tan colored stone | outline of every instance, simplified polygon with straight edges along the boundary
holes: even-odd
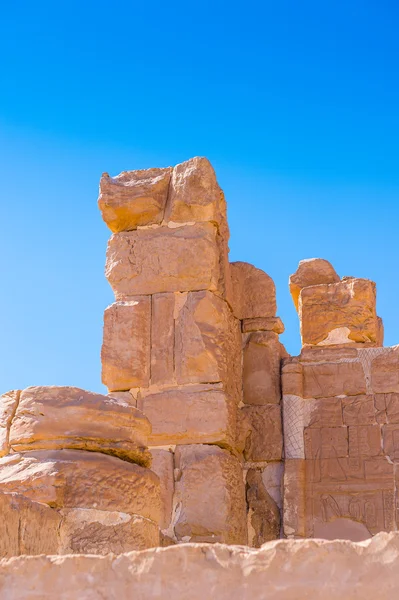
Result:
[[[248,507],[249,545],[258,548],[262,546],[265,542],[280,538],[280,513],[276,503],[266,490],[262,480],[262,476],[261,472],[255,469],[250,469],[247,474],[246,481],[246,494]]]
[[[123,401],[86,391],[79,388],[50,386],[46,387],[31,387],[21,391],[19,403],[10,430],[10,445],[13,451],[71,449],[88,450],[116,456],[125,460],[148,466],[151,461],[151,455],[146,449],[147,441],[151,431],[150,423],[141,411]]]
[[[248,263],[242,262],[234,262],[230,264],[230,269],[232,284],[232,292],[231,303],[234,314],[238,319],[249,319],[274,317],[276,312],[276,301],[275,286],[271,277],[261,270]]]
[[[309,346],[301,348],[300,359],[301,363],[310,362],[316,363],[319,362],[335,362],[346,359],[355,360],[359,358],[359,354],[357,348],[353,347],[343,346],[342,345],[338,347],[324,346]]]
[[[283,511],[283,522],[284,534],[287,536],[305,536],[305,516],[306,512],[305,503],[306,475],[306,461],[303,459],[286,459],[284,466],[284,488]]]
[[[136,400],[132,393],[130,391],[127,391],[123,392],[109,392],[107,395],[111,398],[113,398],[117,400],[120,400],[132,406],[136,407]]]
[[[95,554],[106,555],[111,552],[115,554],[140,550],[159,546],[159,529],[157,524],[152,521],[141,516],[114,511],[105,511],[94,509],[73,508],[73,509],[61,509],[62,520],[59,531],[60,539],[59,554]]]
[[[284,325],[280,317],[267,317],[269,318],[264,318],[244,319],[242,323],[242,329],[243,333],[246,333],[258,331],[272,331],[278,334],[282,334],[285,329]]]
[[[312,398],[329,397],[343,395],[352,396],[366,393],[366,383],[363,368],[360,362],[330,362],[315,364],[303,364],[303,394],[305,398]]]
[[[283,476],[284,474],[284,461],[279,462],[271,462],[266,465],[262,470],[262,481],[266,490],[270,495],[276,503],[279,509],[282,509]]]
[[[281,418],[281,409],[279,405],[270,404],[261,406],[246,406],[240,409],[248,423],[248,431],[245,443],[244,452],[244,456],[245,460],[253,462],[260,462],[274,460],[281,460],[282,456],[283,442]]]
[[[336,283],[340,281],[340,279],[333,267],[327,260],[318,258],[300,260],[296,273],[289,277],[289,288],[296,310],[298,311],[299,296],[302,289],[309,286],[324,284]]]
[[[140,515],[158,523],[160,518],[161,506],[159,478],[150,470],[114,457],[95,452],[89,452],[78,450],[54,450],[52,451],[35,451],[9,455],[0,459],[0,492],[15,492],[23,494],[32,500],[43,503],[55,508],[87,508],[107,511],[108,510]]]
[[[160,224],[163,218],[168,192],[172,168],[160,168],[122,172],[117,177],[110,177],[106,172],[102,176],[100,182],[100,192],[98,203],[103,219],[113,233],[117,232],[134,230],[139,226],[146,226],[152,224]]]
[[[387,424],[389,425],[384,425],[382,429],[383,433],[383,444],[384,452],[389,456],[391,460],[395,461],[399,461],[399,424]]]
[[[305,428],[304,432],[305,452],[306,458],[311,459],[319,458],[323,459],[344,457],[348,456],[348,427],[324,427],[319,429],[313,428]]]
[[[289,357],[287,358],[283,358],[281,364],[281,380],[282,390],[284,395],[294,395],[299,397],[303,397],[303,368],[297,357]]]
[[[299,297],[299,315],[301,327],[302,344],[315,345],[319,344],[366,343],[377,345],[380,327],[376,313],[376,292],[375,283],[369,280],[347,277],[338,283],[322,285],[316,285],[303,288]]]
[[[56,554],[58,550],[58,534],[61,518],[55,510],[44,504],[35,502],[20,494],[0,492],[0,558],[10,557],[25,554],[31,555],[44,554]]]
[[[308,427],[314,427],[318,428],[325,427],[339,427],[343,425],[341,398],[334,397],[332,398],[323,398],[315,400],[306,400],[305,405],[308,417],[307,424]]]
[[[220,294],[224,292],[218,234],[216,226],[211,223],[197,223],[176,228],[162,227],[115,234],[110,239],[107,251],[106,276],[117,298],[121,300],[131,296],[169,292],[181,292],[203,290],[209,290]]]
[[[1,457],[9,453],[10,448],[9,441],[9,434],[11,423],[18,405],[20,393],[20,390],[12,390],[0,396],[0,457]]]
[[[178,545],[172,548],[156,549],[116,556],[71,555],[55,558],[51,556],[21,557],[0,561],[0,594],[2,598],[16,600],[34,600],[41,598],[92,600],[131,600],[158,600],[160,596],[177,600],[203,600],[210,597],[220,600],[353,600],[394,600],[399,584],[399,574],[396,565],[399,560],[399,533],[381,534],[360,544],[341,540],[279,540],[268,543],[259,549],[203,544]]]
[[[149,385],[150,371],[150,346],[151,324],[151,298],[147,296],[141,296],[126,302],[116,302],[106,309],[104,315],[104,324],[103,343],[101,352],[102,366],[102,381],[110,391],[123,391],[131,388]]]
[[[376,394],[374,397],[376,403],[378,398],[382,396],[384,399],[384,404],[386,411],[387,420],[389,424],[395,423],[399,423],[399,393],[393,393],[389,394],[382,395]]]
[[[163,509],[159,526],[163,530],[168,528],[171,522],[173,502],[174,486],[174,458],[173,453],[167,450],[153,448],[151,449],[152,461],[151,469],[159,477],[160,483],[160,488],[162,504]]]
[[[241,335],[239,321],[234,318],[227,303],[217,296],[207,291],[189,293],[176,318],[175,355],[175,371],[178,384],[199,383],[213,383],[222,382],[227,393],[238,404],[241,399]]]
[[[216,446],[204,445],[176,446],[175,457],[177,472],[175,487],[175,498],[178,508],[178,514],[174,526],[175,534],[180,541],[197,541],[220,542],[235,544],[245,544],[247,540],[246,519],[245,490],[240,462],[227,451]]]
[[[362,425],[349,426],[349,456],[368,456],[372,457],[382,455],[381,430],[380,425]]]
[[[171,293],[169,294],[156,294],[152,296],[151,331],[151,384],[158,385],[172,383],[174,379],[174,346],[175,328],[174,323],[175,295]]]
[[[169,198],[164,220],[177,223],[192,222],[209,222],[216,223],[223,233],[227,230],[226,205],[223,193],[218,184],[214,170],[208,159],[201,157],[196,157],[175,166],[172,175]]]
[[[258,332],[251,334],[244,349],[243,358],[243,400],[245,404],[261,405],[262,404],[279,403],[281,398],[280,375],[280,350],[277,333],[269,332]]]
[[[371,364],[371,382],[374,393],[399,393],[399,346],[394,346],[386,350],[375,358],[374,359]]]
[[[142,397],[138,402],[138,406],[150,420],[152,427],[152,432],[149,438],[149,445],[156,446],[181,444],[212,443],[228,447],[234,447],[236,410],[235,404],[222,390],[209,386],[187,386],[179,389],[162,391]]]
[[[343,420],[345,425],[357,426],[358,425],[371,425],[376,423],[374,400],[372,395],[362,395],[360,396],[350,397],[342,399]]]

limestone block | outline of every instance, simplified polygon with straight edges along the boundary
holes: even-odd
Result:
[[[175,328],[174,324],[175,294],[171,293],[165,294],[156,294],[152,296],[151,331],[151,384],[158,385],[172,383],[174,379],[174,346]]]
[[[225,390],[231,398],[235,399],[238,404],[241,399],[241,335],[239,321],[233,316],[228,304],[219,297],[207,291],[188,294],[185,302],[181,307],[176,317],[175,346],[175,371],[178,384],[199,383],[213,383],[222,382]]]
[[[360,362],[329,362],[324,363],[314,364],[303,363],[303,396],[306,398],[316,398],[337,396],[344,395],[350,396],[364,394],[366,393],[366,383],[363,368]]]
[[[280,317],[270,317],[266,318],[262,318],[244,319],[242,322],[242,329],[243,333],[246,333],[258,331],[272,331],[278,334],[282,334],[285,330],[285,328]]]
[[[314,459],[319,458],[324,459],[346,457],[348,456],[348,427],[325,427],[321,428],[304,428],[305,455],[307,459]]]
[[[249,537],[248,542],[250,546],[258,548],[262,546],[265,542],[280,538],[280,512],[276,503],[266,490],[262,480],[262,476],[261,472],[255,469],[250,469],[247,474],[246,481],[246,493],[248,508],[248,527]]]
[[[283,358],[281,362],[281,383],[284,396],[291,395],[302,397],[303,395],[303,368],[297,357],[290,357],[286,358]]]
[[[145,387],[149,385],[150,371],[150,346],[151,324],[151,298],[147,296],[141,296],[126,302],[117,302],[105,309],[104,318],[103,343],[101,352],[102,366],[102,381],[110,391],[122,391],[141,386]]]
[[[20,390],[12,390],[0,396],[0,458],[8,453],[10,448],[9,445],[9,434],[11,423],[18,405],[20,393]]]
[[[281,417],[281,409],[279,405],[270,404],[261,406],[246,406],[241,409],[248,423],[248,432],[245,443],[244,452],[244,456],[245,460],[253,462],[260,462],[274,460],[281,460],[282,456],[283,443],[283,439]]]
[[[177,504],[178,516],[175,521],[174,530],[178,540],[195,542],[196,541],[221,542],[232,544],[245,544],[247,540],[245,489],[240,462],[227,451],[216,446],[204,445],[176,446],[175,463],[178,472],[175,485],[175,500]]]
[[[371,364],[371,380],[372,388],[375,393],[399,393],[399,346],[394,346],[386,350],[375,358],[374,359]]]
[[[171,390],[145,395],[138,400],[138,406],[148,418],[152,426],[152,432],[149,438],[149,445],[156,446],[164,445],[213,443],[228,447],[234,447],[235,439],[236,405],[223,390],[213,387],[215,386],[185,386]]]
[[[58,534],[61,518],[57,512],[45,504],[35,502],[20,494],[0,492],[0,558],[23,555],[54,554],[58,553]]]
[[[168,192],[172,168],[155,168],[151,169],[121,172],[117,177],[111,177],[105,172],[101,178],[100,183],[100,192],[98,203],[103,219],[113,233],[117,232],[134,230],[139,226],[146,226],[152,224],[160,224],[163,218]]]
[[[164,227],[145,229],[114,234],[108,244],[106,264],[106,276],[118,300],[122,300],[127,297],[145,294],[207,290],[222,294],[224,289],[222,278],[221,259],[217,227],[211,223],[197,223],[176,228]]]
[[[10,445],[13,451],[71,449],[88,450],[113,455],[126,460],[147,466],[151,463],[151,455],[146,449],[148,437],[151,431],[151,424],[141,411],[123,401],[72,387],[41,386],[27,388],[21,392],[19,403],[10,430]]]
[[[355,426],[349,426],[349,456],[367,456],[374,457],[382,454],[381,429],[379,425],[359,425]]]
[[[218,184],[214,170],[209,161],[203,157],[195,157],[174,167],[171,180],[169,198],[164,220],[176,223],[195,222],[215,222],[224,235],[227,229],[226,204],[223,193]]]
[[[359,396],[349,397],[342,399],[343,420],[345,425],[357,426],[358,425],[371,425],[376,423],[375,409],[374,404],[374,399],[372,395],[363,395]]]
[[[289,277],[289,289],[296,309],[298,310],[299,295],[302,289],[306,287],[315,285],[337,283],[340,279],[333,267],[326,259],[314,258],[300,261],[296,272]]]
[[[306,505],[305,501],[306,479],[306,461],[300,458],[298,459],[286,459],[284,467],[284,487],[283,510],[283,522],[284,534],[287,536],[305,536],[305,525]]]
[[[261,405],[264,404],[279,403],[281,398],[280,375],[280,347],[277,334],[272,332],[257,332],[251,334],[245,346],[243,354],[243,400],[245,404]]]
[[[276,301],[275,286],[271,277],[261,270],[248,263],[242,262],[234,262],[230,264],[230,269],[232,284],[232,291],[231,304],[233,308],[234,315],[239,319],[249,319],[274,317],[276,312]]]
[[[89,452],[78,450],[49,450],[12,454],[0,459],[0,492],[16,492],[25,495],[34,501],[43,503],[55,508],[85,508],[123,512],[142,516],[158,523],[160,519],[161,510],[160,487],[159,478],[151,471],[138,465],[96,452]]]
[[[73,508],[73,509],[61,509],[62,520],[59,531],[60,541],[58,554],[93,554],[106,555],[110,553],[119,554],[125,552],[137,551],[159,546],[159,529],[157,523],[141,516],[115,511],[105,511],[94,509]]]
[[[302,289],[299,298],[299,314],[301,329],[302,343],[312,345],[323,344],[368,343],[376,346],[380,335],[379,331],[380,327],[376,313],[376,290],[375,283],[369,280],[346,277],[340,283],[310,286]]]
[[[163,449],[151,448],[152,462],[151,469],[159,477],[160,483],[160,490],[163,509],[160,522],[161,531],[167,529],[170,525],[172,514],[174,487],[174,457],[172,452]]]

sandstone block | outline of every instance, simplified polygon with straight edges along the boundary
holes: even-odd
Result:
[[[215,389],[211,386],[187,386],[173,390],[169,390],[147,395],[138,400],[138,406],[148,418],[152,426],[152,432],[149,438],[149,445],[158,446],[164,445],[213,443],[228,447],[234,447],[235,433],[236,407],[233,401],[221,389]]]
[[[18,405],[20,393],[20,390],[12,390],[0,396],[0,457],[1,457],[9,453],[10,446],[9,445],[9,434],[11,423]]]
[[[203,157],[196,157],[175,166],[172,175],[169,198],[164,220],[177,223],[194,222],[215,222],[224,234],[227,229],[226,204],[223,193],[218,184],[214,170],[209,161]]]
[[[35,502],[20,494],[0,492],[0,557],[3,558],[22,555],[57,554],[58,550],[58,530],[62,519],[57,512],[45,504]]]
[[[344,395],[350,396],[364,394],[366,393],[366,383],[363,368],[360,362],[329,362],[316,364],[303,364],[303,394],[305,398],[313,398],[330,397]]]
[[[33,501],[41,502],[55,508],[84,508],[115,511],[139,515],[158,523],[160,519],[161,506],[159,478],[151,471],[138,465],[99,453],[76,450],[55,450],[53,451],[35,451],[9,455],[0,459],[0,492],[16,492],[25,495]]]
[[[262,318],[244,319],[242,322],[242,329],[243,333],[246,333],[258,331],[273,331],[274,333],[281,334],[284,332],[285,328],[280,317],[270,317],[266,318]]]
[[[216,383],[221,382],[230,397],[235,399],[238,404],[241,399],[241,335],[239,321],[233,316],[227,303],[217,296],[207,291],[188,294],[185,302],[178,312],[176,319],[175,348],[175,371],[178,384]]]
[[[177,446],[175,454],[176,467],[178,472],[175,488],[176,500],[179,506],[180,511],[174,527],[177,538],[182,541],[197,541],[220,542],[232,544],[245,544],[247,540],[245,490],[240,462],[227,451],[216,446],[202,445]]]
[[[248,263],[242,262],[234,262],[230,264],[230,269],[232,284],[232,292],[231,303],[234,314],[238,319],[249,319],[274,317],[276,312],[276,301],[275,286],[271,277],[261,270]]]
[[[307,413],[307,426],[319,428],[324,427],[339,427],[343,425],[341,398],[334,397],[332,398],[325,398],[313,400],[306,400],[304,405]]]
[[[281,362],[281,380],[282,390],[284,395],[292,395],[302,397],[303,395],[303,368],[297,357],[290,357],[288,358],[283,358]]]
[[[266,490],[263,483],[261,472],[255,469],[250,469],[247,474],[246,481],[246,493],[248,508],[248,522],[249,538],[248,542],[250,546],[258,548],[262,546],[265,542],[280,538],[280,512],[276,503]]]
[[[388,349],[376,357],[371,364],[371,380],[372,388],[375,393],[399,393],[399,346],[395,346]]]
[[[298,310],[299,295],[302,289],[306,287],[315,285],[337,283],[340,279],[333,267],[326,259],[314,258],[300,261],[296,272],[289,277],[289,289],[296,309]]]
[[[245,404],[250,404],[259,405],[264,404],[279,403],[281,398],[280,375],[280,350],[277,333],[269,332],[259,332],[251,334],[244,349],[243,356],[243,400]]]
[[[379,324],[376,313],[376,291],[374,282],[364,279],[346,277],[340,283],[310,286],[302,289],[299,299],[299,315],[301,326],[302,343],[313,345],[321,344],[366,343],[376,345],[379,338]]]
[[[383,444],[384,452],[389,456],[391,460],[396,461],[399,459],[399,424],[389,424],[383,426]]]
[[[383,402],[386,412],[386,416],[388,423],[392,424],[393,423],[399,423],[399,393],[392,393],[390,394],[386,394],[382,395],[376,394],[374,397],[377,403],[377,399],[382,397],[385,401]]]
[[[287,537],[298,536],[305,536],[306,512],[305,494],[306,486],[306,461],[303,459],[286,459],[284,467],[284,487],[283,510],[283,523],[284,533]]]
[[[357,426],[360,425],[371,425],[376,423],[374,400],[372,395],[362,395],[342,399],[343,419],[345,425]]]
[[[247,437],[245,441],[244,454],[245,461],[259,462],[282,459],[283,440],[281,418],[281,409],[279,405],[270,404],[261,406],[246,406],[240,409],[248,423]]]
[[[379,425],[358,425],[349,427],[349,456],[368,456],[372,457],[382,455],[381,429]]]
[[[151,324],[151,298],[147,296],[141,296],[126,302],[117,302],[105,309],[104,318],[103,343],[101,352],[102,366],[102,381],[110,391],[121,391],[140,386],[145,387],[149,385],[150,371],[150,346]]]
[[[221,260],[217,227],[211,223],[197,223],[176,228],[162,227],[114,234],[108,243],[106,266],[106,276],[117,298],[121,300],[131,296],[169,292],[179,292],[207,290],[222,294],[224,289],[222,278]]]
[[[174,487],[174,458],[173,453],[167,450],[153,448],[151,449],[152,461],[151,469],[159,477],[160,483],[160,490],[163,509],[159,526],[163,530],[167,529],[170,525],[172,514]]]
[[[304,432],[305,452],[306,459],[314,459],[319,458],[323,459],[344,457],[348,456],[348,427],[324,427],[319,429],[313,428],[305,428]]]
[[[100,192],[98,203],[103,219],[113,233],[117,232],[134,230],[139,226],[146,226],[152,224],[160,224],[164,215],[172,169],[168,168],[159,169],[155,168],[152,169],[123,172],[115,177],[111,177],[105,172],[101,178],[100,183]]]
[[[266,490],[270,495],[276,503],[279,509],[282,510],[282,498],[283,484],[284,466],[284,462],[283,461],[279,462],[271,462],[264,467],[261,472],[262,474],[262,481],[264,486]]]
[[[175,294],[170,293],[166,294],[156,294],[152,296],[151,331],[151,384],[155,385],[168,384],[173,382],[174,378],[174,348],[175,326],[174,321],[175,299]]]
[[[62,521],[59,532],[60,540],[59,554],[93,554],[106,555],[110,553],[119,554],[126,552],[137,551],[159,546],[159,531],[157,523],[141,516],[115,511],[105,511],[94,509],[73,508],[73,509],[61,509]]]
[[[357,347],[350,347],[343,345],[338,347],[330,346],[306,346],[301,349],[300,358],[301,363],[310,362],[333,362],[342,361],[343,359],[356,360],[359,358],[359,353]]]
[[[147,440],[152,428],[146,416],[135,407],[119,400],[77,388],[49,386],[50,387],[31,387],[21,391],[19,403],[10,430],[10,445],[13,451],[71,449],[87,450],[113,455],[126,460],[147,466],[151,461],[151,454],[146,450]]]

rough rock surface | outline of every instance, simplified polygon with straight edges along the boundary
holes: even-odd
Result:
[[[337,283],[340,279],[333,267],[327,260],[319,258],[315,258],[311,259],[305,259],[300,261],[296,272],[289,277],[289,289],[296,309],[298,310],[299,296],[302,289],[309,286]]]
[[[277,333],[266,331],[252,332],[247,341],[243,351],[243,400],[244,404],[261,405],[266,404],[279,403],[281,399],[280,368],[280,347]]]
[[[20,394],[20,390],[12,390],[0,396],[0,457],[7,455],[10,449],[9,435],[11,423],[18,405]]]
[[[172,168],[155,168],[144,170],[123,172],[114,178],[105,173],[100,180],[100,192],[98,203],[103,219],[111,230],[113,232],[127,231],[135,229],[139,226],[146,226],[152,224],[158,224],[162,221],[166,204]]]
[[[22,390],[10,430],[9,442],[11,449],[16,452],[35,450],[78,449],[105,453],[146,466],[150,464],[151,457],[146,447],[151,428],[150,422],[141,411],[121,400],[86,391],[78,388],[50,386],[46,387],[32,387]]]
[[[239,319],[246,319],[274,317],[276,312],[276,296],[274,283],[270,276],[261,270],[248,263],[242,262],[234,262],[230,264],[230,270],[232,282],[232,293],[231,302],[235,316]]]
[[[83,600],[131,600],[154,600],[161,596],[181,600],[203,600],[205,596],[224,600],[297,600],[302,597],[311,600],[358,600],[392,600],[399,585],[399,533],[378,534],[374,539],[357,544],[343,541],[303,540],[284,540],[269,542],[258,550],[238,546],[187,544],[161,549],[154,549],[117,556],[53,556],[21,557],[0,561],[0,596],[17,600],[35,600],[40,597],[67,600],[73,597]]]

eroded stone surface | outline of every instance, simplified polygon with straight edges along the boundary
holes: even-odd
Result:
[[[235,316],[239,319],[249,319],[274,317],[276,312],[276,303],[275,286],[271,277],[261,270],[248,263],[242,262],[234,262],[230,264],[230,270],[232,282],[232,293],[231,302]]]
[[[27,388],[21,392],[18,406],[10,430],[10,447],[17,452],[33,450],[78,449],[105,453],[147,466],[151,461],[151,457],[146,448],[148,437],[151,431],[151,424],[141,411],[123,401],[72,387],[43,386]]]
[[[333,267],[327,260],[318,258],[300,260],[296,273],[289,277],[289,287],[292,298],[296,308],[298,310],[299,295],[302,289],[306,287],[315,285],[337,283],[340,279]]]
[[[13,418],[18,405],[20,394],[20,390],[12,390],[0,396],[0,457],[5,455],[10,451],[9,435],[11,424]]]
[[[152,461],[151,469],[159,477],[160,483],[160,490],[163,509],[159,526],[163,530],[167,529],[170,525],[172,514],[174,487],[174,457],[172,452],[167,450],[155,448],[151,449]]]
[[[279,405],[264,405],[262,406],[244,406],[241,410],[247,423],[247,429],[244,450],[244,457],[246,461],[261,462],[275,460],[282,460],[283,440],[281,420],[281,409]]]
[[[280,512],[276,503],[267,491],[264,485],[260,470],[250,469],[247,474],[246,481],[246,494],[248,506],[248,513],[249,545],[258,548],[265,542],[280,538]]]
[[[111,177],[106,173],[101,177],[98,204],[104,220],[112,232],[128,231],[133,230],[140,226],[146,226],[152,224],[160,224],[164,215],[172,169],[168,168],[155,168],[151,169],[123,172],[115,177]]]
[[[255,332],[250,335],[245,346],[243,353],[243,400],[245,404],[262,405],[264,404],[279,403],[281,398],[280,373],[280,347],[277,334],[272,332]]]

